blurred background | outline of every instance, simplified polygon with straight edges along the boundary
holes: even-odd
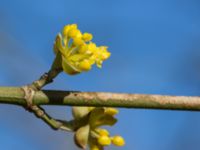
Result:
[[[58,76],[54,83],[44,88],[50,89],[115,92],[176,95],[196,96],[200,96],[200,2],[197,0],[129,0],[102,0],[98,1],[90,0],[18,0],[0,0],[0,86],[20,86],[31,82],[36,79],[43,73],[48,70],[54,57],[52,49],[53,42],[56,35],[61,30],[64,25],[76,22],[81,30],[93,33],[95,42],[99,45],[107,45],[112,54],[111,58],[103,64],[103,69],[94,68],[90,72],[75,76],[68,76],[64,73]],[[112,134],[121,134],[126,140],[126,146],[121,148],[111,147],[106,148],[106,150],[194,150],[200,150],[200,113],[196,112],[153,110],[133,109],[120,109],[119,120],[116,126],[109,128]],[[23,109],[16,106],[0,105],[0,149],[11,150],[78,150],[73,141],[73,135],[69,133],[53,131],[42,122]],[[58,118],[71,119],[70,107],[49,106],[45,107],[49,113]]]

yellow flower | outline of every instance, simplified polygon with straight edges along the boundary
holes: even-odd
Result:
[[[115,136],[113,137],[112,138],[112,144],[116,146],[124,146],[125,144],[125,143],[124,139],[120,136]]]
[[[84,44],[84,41],[80,38],[76,38],[78,37],[74,38],[73,43],[75,46],[79,46]]]
[[[97,65],[97,67],[101,68],[103,61],[109,58],[111,53],[107,51],[107,47],[105,46],[99,46],[99,47],[94,43],[91,41],[93,37],[92,34],[85,32],[83,35],[81,32],[78,28],[76,24],[70,24],[72,25],[67,25],[63,27],[62,34],[57,35],[54,45],[54,51],[56,55],[60,55],[62,59],[61,63],[64,72],[65,72],[71,75],[80,73],[85,71],[89,71],[92,67],[93,63]]]
[[[71,38],[81,38],[82,36],[82,32],[81,34],[80,30],[76,29],[70,29],[68,33],[68,36]]]
[[[100,136],[98,139],[98,143],[103,146],[107,146],[111,144],[111,140],[108,136],[104,135]]]
[[[104,129],[99,129],[98,132],[100,136],[109,136],[109,134],[108,130]]]
[[[72,25],[68,25],[64,26],[63,30],[62,34],[63,32],[63,36],[67,36],[69,31],[72,29],[77,29],[77,25],[75,24],[70,24]]]
[[[119,111],[117,109],[113,108],[105,108],[105,113],[109,115],[113,116],[117,114],[118,114]]]
[[[79,49],[79,53],[81,54],[85,54],[88,50],[88,45],[86,44],[84,44],[80,46]]]
[[[97,47],[95,43],[91,42],[88,44],[88,50],[92,53],[96,54],[97,50]]]
[[[79,68],[84,71],[87,71],[91,69],[91,65],[89,60],[84,60],[79,63]]]
[[[107,51],[107,47],[105,46],[100,46],[99,49],[101,51],[100,55],[102,60],[105,60],[110,57],[111,54]]]
[[[93,37],[92,34],[88,33],[84,33],[82,37],[85,42],[91,41]]]

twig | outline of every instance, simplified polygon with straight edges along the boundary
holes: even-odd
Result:
[[[51,69],[48,73],[44,73],[39,79],[35,81],[30,85],[29,86],[36,90],[41,90],[42,88],[43,87],[48,84],[54,81],[52,80],[63,70],[56,68],[55,69]]]

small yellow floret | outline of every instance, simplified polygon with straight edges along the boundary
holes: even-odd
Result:
[[[74,45],[79,46],[84,44],[84,41],[80,38],[74,38],[73,43]]]
[[[108,130],[104,129],[99,129],[98,132],[100,136],[109,136],[109,134]]]
[[[98,48],[97,47],[95,43],[91,42],[88,44],[88,50],[92,52],[96,52]]]
[[[102,135],[104,136],[100,136],[98,139],[98,143],[103,146],[107,146],[111,144],[111,140],[108,136]]]
[[[111,54],[111,53],[107,51],[107,47],[105,46],[101,46],[100,45],[99,50],[101,53],[101,55],[100,56],[102,60],[105,60],[109,58]]]
[[[68,25],[64,26],[63,31],[64,32],[62,32],[64,36],[67,36],[69,31],[69,30],[73,29],[77,29],[77,24],[70,24],[72,25]]]
[[[78,25],[77,27],[77,24],[71,24],[70,27],[74,29],[77,29]]]
[[[102,60],[105,60],[109,58],[111,54],[108,52],[103,52],[102,55]]]
[[[85,42],[91,41],[93,37],[93,35],[89,33],[84,33],[82,37]]]
[[[70,29],[68,33],[68,36],[71,38],[75,38],[77,35],[79,31],[78,29]]]
[[[116,146],[124,146],[125,144],[125,143],[124,139],[120,136],[115,136],[113,137],[112,138],[112,144]]]
[[[113,116],[117,114],[118,114],[119,111],[115,108],[105,108],[105,113],[109,115]]]
[[[82,44],[84,45],[81,45],[78,51],[78,52],[82,54],[86,53],[86,52],[88,49],[88,45],[86,44]]]
[[[81,70],[86,71],[90,70],[91,69],[91,65],[89,61],[88,60],[84,60],[80,62],[79,67]]]

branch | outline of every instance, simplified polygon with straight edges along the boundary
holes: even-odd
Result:
[[[64,91],[43,90],[41,91],[36,91],[36,92],[33,98],[33,105],[60,105],[83,106],[94,106],[101,107],[99,106],[116,107],[136,108],[159,109],[182,110],[200,110],[200,97],[180,96],[174,96],[156,95],[134,94],[121,94],[113,93],[91,92],[84,92]],[[7,104],[11,104],[25,106],[27,105],[24,96],[24,92],[21,88],[17,87],[0,87],[0,103]]]

